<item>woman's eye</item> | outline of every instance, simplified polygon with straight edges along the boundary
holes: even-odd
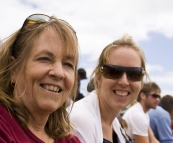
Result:
[[[73,64],[68,62],[67,62],[63,64],[71,68],[74,68]]]
[[[50,58],[46,57],[40,57],[39,60],[44,61],[50,61]]]

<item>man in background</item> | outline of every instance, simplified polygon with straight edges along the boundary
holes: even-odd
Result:
[[[165,95],[161,100],[159,104],[159,106],[157,106],[156,110],[151,110],[147,113],[149,113],[150,121],[150,125],[156,138],[161,142],[159,143],[173,143],[173,137],[171,127],[171,118],[173,115],[173,96],[169,95]]]
[[[126,132],[134,141],[135,139],[135,143],[148,143],[152,142],[154,143],[158,143],[158,142],[154,136],[149,124],[150,122],[149,116],[147,112],[152,108],[155,109],[158,104],[160,100],[160,95],[161,91],[158,85],[154,82],[147,82],[149,83],[144,83],[143,87],[140,92],[137,99],[138,102],[137,102],[127,110],[123,116],[123,118],[126,122],[128,126]]]
[[[78,86],[77,93],[75,101],[77,101],[83,98],[84,98],[84,96],[80,91],[81,80],[87,79],[86,74],[86,73],[85,69],[81,68],[79,68],[78,71]]]

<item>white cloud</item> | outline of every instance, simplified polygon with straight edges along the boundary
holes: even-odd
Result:
[[[161,92],[161,96],[170,95],[172,95],[173,97],[173,90],[166,89],[168,90],[164,90]]]
[[[50,0],[0,0],[0,40],[8,36],[15,31],[21,27],[26,17],[34,13],[44,13],[50,15],[54,15],[58,17],[68,21],[74,28],[77,32],[77,35],[79,39],[80,49],[80,54],[90,55],[89,62],[93,61],[94,62],[96,61],[102,50],[105,46],[114,40],[122,36],[123,34],[128,33],[133,36],[134,40],[138,42],[146,40],[150,40],[149,39],[148,33],[154,32],[159,33],[169,38],[173,38],[173,1],[171,0],[120,0],[122,1],[111,0]],[[161,83],[172,86],[173,77],[173,73],[164,73],[165,71],[163,67],[159,65],[153,65],[147,64],[147,70],[151,75],[151,79],[155,80]],[[161,76],[153,75],[153,72],[157,72]],[[88,73],[91,73],[91,69],[88,69]]]
[[[173,37],[173,32],[171,32],[173,28],[173,8],[172,10],[173,0],[167,0],[165,3],[165,0],[127,0],[129,1],[123,0],[119,1],[111,0],[102,0],[104,1],[96,0],[88,0],[84,1],[78,0],[72,0],[74,1],[66,0],[61,1],[59,0],[36,0],[38,1],[32,0],[0,0],[0,17],[3,22],[1,22],[0,27],[1,30],[0,37],[3,38],[8,34],[14,31],[21,26],[24,19],[29,15],[33,13],[39,12],[43,12],[49,14],[54,14],[58,17],[63,18],[71,23],[75,28],[82,40],[79,42],[83,43],[87,43],[88,39],[88,35],[93,36],[93,39],[90,43],[98,42],[93,40],[103,41],[105,38],[110,40],[107,41],[111,41],[116,38],[125,33],[129,33],[138,41],[148,39],[148,33],[152,31],[159,32],[163,34],[168,37]],[[91,48],[87,48],[89,53],[92,47]],[[86,50],[86,45],[82,48]],[[102,47],[101,43],[99,47]],[[97,37],[100,35],[100,38]],[[7,28],[3,27],[9,27]]]
[[[169,72],[171,71],[167,72],[163,73],[165,74],[156,75],[158,76],[152,75],[150,76],[151,80],[157,81],[157,82],[162,84],[165,85],[172,86],[173,88],[173,71]]]
[[[162,95],[170,94],[173,95],[173,71],[168,71],[164,70],[164,68],[160,65],[155,65],[147,64],[146,68],[148,73],[149,73],[150,79],[152,81],[156,82],[160,87],[162,91]]]
[[[146,67],[147,72],[149,73],[153,71],[158,72],[163,72],[164,70],[164,68],[160,65],[153,65],[147,64]]]

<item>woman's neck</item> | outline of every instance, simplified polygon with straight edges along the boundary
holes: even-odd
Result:
[[[112,123],[115,118],[116,117],[117,117],[120,111],[119,109],[117,110],[113,109],[108,105],[105,103],[100,99],[99,100],[99,105],[100,111],[101,121],[105,123],[103,124],[106,124],[110,126],[112,126]]]
[[[28,124],[27,125],[28,129],[36,136],[43,141],[47,143],[53,143],[54,141],[54,139],[50,138],[45,131],[45,126],[47,122],[48,118],[48,117],[43,118],[42,116],[40,119],[40,116],[34,116],[33,118],[33,115],[30,119]]]

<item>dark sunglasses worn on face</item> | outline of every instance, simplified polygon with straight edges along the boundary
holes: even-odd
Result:
[[[126,73],[127,79],[131,81],[141,81],[143,78],[145,72],[143,68],[141,67],[126,67],[114,65],[108,64],[104,64],[101,68],[100,70],[102,74],[105,78],[112,79],[118,79],[122,77],[123,73]]]
[[[27,20],[25,20],[23,25],[22,28],[30,24],[39,24],[49,22],[53,19],[55,19],[52,15],[50,18],[50,16],[43,14],[34,14],[30,15],[30,16],[25,19]],[[76,33],[73,27],[67,22],[61,19],[58,19],[58,20],[63,22],[67,24],[74,33],[76,34]]]
[[[151,96],[154,98],[158,98],[161,99],[161,96],[157,94],[151,94],[145,93],[146,95]]]

